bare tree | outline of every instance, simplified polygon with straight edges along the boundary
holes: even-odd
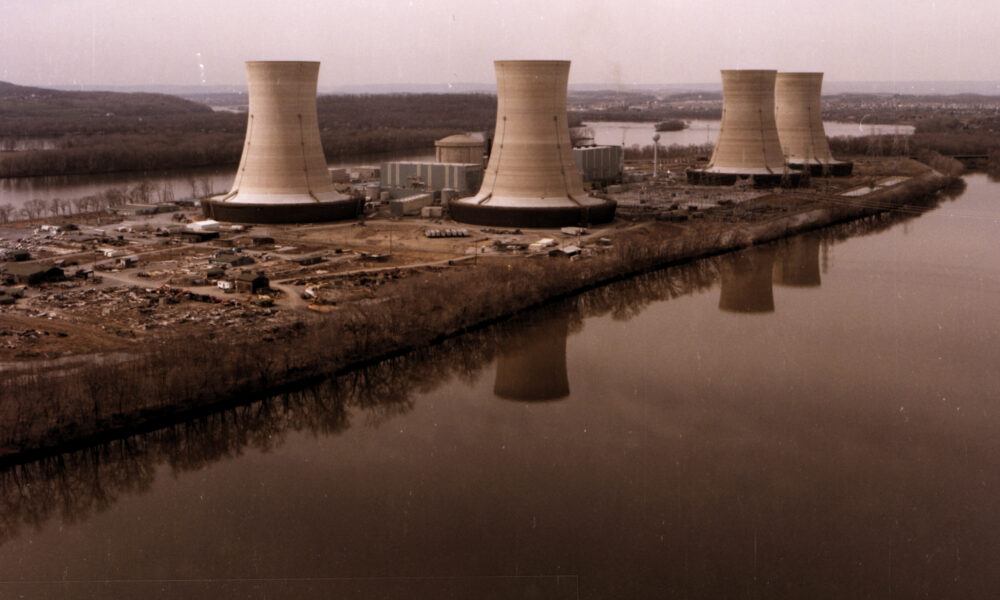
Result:
[[[14,208],[9,202],[4,204],[0,205],[0,222],[4,223],[8,223],[12,214],[14,213]]]

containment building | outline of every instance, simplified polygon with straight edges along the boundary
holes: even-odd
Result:
[[[808,169],[812,176],[849,176],[854,163],[835,160],[831,153],[822,118],[821,97],[823,73],[777,73],[775,88],[775,119],[780,141],[786,162],[793,168]]]
[[[275,223],[325,221],[356,217],[361,208],[361,203],[335,190],[328,171],[319,135],[316,101],[319,62],[277,61],[246,62],[249,85],[248,123],[243,152],[232,189],[226,195],[204,202],[205,216],[224,221]]]
[[[801,173],[789,169],[786,165],[775,121],[775,87],[776,71],[772,70],[721,70],[723,89],[723,107],[719,137],[707,167],[687,170],[688,182],[722,185],[734,184],[738,179],[749,179],[760,186],[797,185]]]
[[[616,203],[586,195],[574,159],[567,121],[566,98],[570,61],[495,61],[498,92],[498,106],[494,141],[481,187],[477,195],[450,201],[450,213],[455,220],[474,224],[519,227],[548,227],[607,222],[613,219]]]

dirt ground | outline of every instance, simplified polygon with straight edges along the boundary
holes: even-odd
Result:
[[[392,218],[383,213],[363,221],[299,225],[260,225],[219,232],[219,238],[197,244],[166,230],[202,218],[193,210],[124,219],[96,214],[67,216],[0,226],[0,251],[29,250],[33,262],[62,265],[68,280],[50,283],[0,286],[20,297],[11,304],[0,304],[0,373],[4,363],[113,352],[134,352],[156,341],[238,327],[267,331],[297,319],[376,297],[382,285],[403,278],[432,276],[436,269],[467,268],[481,257],[504,257],[514,260],[545,260],[550,251],[573,246],[580,248],[579,260],[613,247],[616,237],[654,234],[660,237],[714,231],[740,223],[754,223],[814,207],[850,189],[866,186],[891,175],[907,177],[927,171],[924,165],[903,159],[857,161],[853,177],[838,179],[813,179],[809,188],[794,190],[760,190],[744,185],[725,187],[687,185],[677,173],[621,187],[609,195],[620,203],[615,222],[584,230],[488,228],[458,223],[446,219]],[[225,292],[211,273],[220,257],[235,257],[249,264],[226,267],[224,279],[243,271],[256,271],[269,278],[268,290],[257,294]],[[56,233],[40,226],[73,221],[80,229]],[[427,231],[464,230],[465,237],[427,237]],[[126,266],[114,264],[123,254],[137,257],[137,264]],[[75,275],[92,270],[95,277],[82,278]]]

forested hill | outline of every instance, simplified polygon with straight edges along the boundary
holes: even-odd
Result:
[[[128,93],[97,91],[64,91],[18,85],[7,82],[0,82],[0,117],[71,118],[105,117],[109,115],[122,116],[153,116],[212,112],[208,106],[173,96],[153,93]]]

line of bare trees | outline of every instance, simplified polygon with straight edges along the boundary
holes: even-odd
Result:
[[[0,223],[8,223],[21,219],[32,220],[49,216],[65,216],[82,213],[101,211],[129,204],[169,203],[175,201],[175,194],[172,186],[168,183],[157,185],[148,181],[143,181],[131,186],[108,188],[100,192],[70,199],[54,197],[49,199],[30,199],[20,207],[16,207],[9,203],[0,204]],[[193,176],[188,178],[188,183],[192,189],[192,196],[200,196],[212,194],[211,178],[198,178]]]

